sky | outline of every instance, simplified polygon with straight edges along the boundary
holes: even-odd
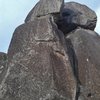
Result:
[[[39,0],[0,0],[0,52],[5,52],[6,54],[8,49],[13,33],[15,29],[15,28],[24,23],[24,21],[26,17],[29,12],[35,5]],[[95,31],[100,34],[100,0],[65,0],[65,2],[73,1],[78,2],[82,4],[85,4],[86,5],[95,11],[97,15],[98,19],[97,25]]]

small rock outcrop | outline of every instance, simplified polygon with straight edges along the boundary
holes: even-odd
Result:
[[[0,100],[99,100],[100,98],[100,73],[99,75],[100,67],[99,69],[100,63],[100,45],[99,47],[100,41],[100,36],[95,33],[94,29],[96,25],[97,18],[95,12],[86,6],[78,3],[73,2],[69,2],[64,4],[64,0],[40,0],[36,5],[30,12],[25,20],[25,23],[16,28],[11,41],[7,54],[0,53],[0,70],[3,69],[3,72],[0,71]]]
[[[64,4],[64,0],[40,0],[36,5],[30,12],[25,20],[26,23],[30,21],[32,21],[37,17],[45,16],[46,15],[51,14],[55,14],[60,13],[61,10]]]

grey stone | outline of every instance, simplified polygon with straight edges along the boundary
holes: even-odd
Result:
[[[2,52],[0,52],[0,62],[3,61],[5,61],[7,58],[7,54]]]
[[[66,37],[67,42],[69,40],[70,42],[73,46],[73,48],[75,52],[76,58],[75,58],[77,62],[77,70],[76,68],[77,72],[76,75],[78,80],[79,86],[79,92],[80,90],[79,95],[80,95],[79,97],[80,99],[78,100],[99,100],[100,98],[100,85],[99,87],[100,83],[100,36],[96,33],[90,30],[78,29],[76,29],[76,30],[72,32],[67,36]],[[83,98],[85,99],[82,99]]]
[[[64,4],[64,0],[40,0],[36,5],[30,12],[25,20],[25,22],[33,21],[36,17],[43,16],[50,14],[55,14],[60,13],[61,10]]]
[[[0,52],[0,85],[1,83],[1,82],[3,79],[4,74],[6,73],[6,69],[7,59],[7,54],[2,52]]]
[[[96,25],[96,13],[86,6],[73,2],[66,3],[64,7],[64,0],[40,0],[37,4],[31,11],[28,15],[26,19],[24,24],[19,26],[15,31],[12,38],[7,54],[3,53],[0,53],[0,100],[100,100],[100,43],[100,36],[93,31]]]
[[[59,20],[57,24],[58,24],[58,26],[63,32],[64,33],[66,34],[71,31],[78,27],[81,27],[87,29],[94,30],[95,26],[96,28],[97,17],[95,12],[86,6],[75,2],[67,2],[69,3],[65,3],[65,5],[62,11],[62,16]]]
[[[26,24],[24,24],[18,27],[15,31],[9,48],[8,53],[8,60],[9,58],[8,66],[9,66],[4,84],[2,88],[4,94],[2,96],[3,100],[75,100],[77,88],[77,85],[76,80],[73,73],[73,69],[71,66],[67,52],[66,44],[65,41],[63,33],[57,29],[57,27],[53,20],[53,16],[46,16],[35,20],[34,22],[30,22]]]
[[[5,89],[2,89],[2,86],[4,86],[4,80],[5,80],[4,76],[6,75],[7,69],[7,54],[2,52],[0,52],[0,100],[3,100],[2,95],[3,95],[3,91],[5,91]]]

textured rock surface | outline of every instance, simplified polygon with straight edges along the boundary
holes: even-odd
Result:
[[[7,54],[0,52],[0,100],[3,100],[2,95],[3,91],[5,91],[4,87],[3,90],[2,88],[4,85],[5,78],[3,77],[6,75],[7,69]]]
[[[77,3],[72,2],[64,4],[64,0],[40,0],[37,4],[31,11],[26,18],[25,23],[17,28],[16,29],[13,35],[7,54],[0,53],[0,100],[100,100],[100,73],[99,75],[100,69],[100,37],[93,31],[96,25],[96,14],[92,10],[85,6]]]
[[[73,30],[74,29],[79,26],[86,29],[94,30],[95,26],[96,26],[97,18],[96,13],[92,10],[86,6],[78,3],[72,2],[67,2],[69,3],[65,3],[65,5],[62,11],[62,16],[59,22],[58,23],[61,30],[65,33],[65,32],[69,32]]]
[[[1,84],[3,77],[6,71],[6,69],[7,65],[6,67],[7,61],[7,54],[0,52],[0,84]]]
[[[36,17],[48,15],[46,14],[55,14],[60,13],[61,10],[64,3],[64,0],[40,0],[35,7],[31,10],[26,19],[25,22],[33,21]]]
[[[67,54],[67,50],[65,44],[63,33],[58,30],[56,26],[53,22],[52,18],[53,17],[47,16],[41,18],[27,24],[22,25],[15,30],[11,43],[8,53],[8,57],[10,62],[8,63],[9,69],[9,73],[7,78],[5,81],[6,91],[2,91],[4,92],[3,97],[4,100],[57,100],[70,100],[75,99],[76,93],[76,80],[74,76],[70,62]],[[40,25],[44,26],[46,27],[40,27],[42,26]]]
[[[0,52],[0,62],[5,61],[7,58],[7,54],[6,54],[2,52]]]
[[[68,35],[68,36],[65,38],[71,42],[75,51],[76,57],[78,62],[77,63],[77,69],[75,70],[78,70],[77,76],[78,76],[80,88],[80,99],[78,100],[99,100],[100,98],[100,60],[99,62],[100,56],[100,38],[95,32],[88,30],[80,29],[78,29],[76,30]],[[82,99],[83,98],[85,99]]]

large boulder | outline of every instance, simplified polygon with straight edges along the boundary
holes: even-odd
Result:
[[[24,24],[17,28],[14,33],[8,52],[8,60],[9,58],[8,67],[8,73],[4,82],[4,88],[2,85],[3,94],[1,98],[0,96],[0,99],[7,100],[75,100],[77,89],[77,84],[76,79],[73,72],[73,68],[71,66],[67,52],[67,50],[63,33],[57,29],[57,27],[54,22],[52,16],[46,16],[35,20],[35,21]]]
[[[33,21],[36,17],[44,16],[50,14],[56,14],[60,13],[61,10],[64,4],[64,0],[40,0],[36,5],[30,12],[25,20],[25,22]]]
[[[73,45],[73,49],[75,52],[75,57],[77,58],[75,58],[77,62],[77,69],[76,69],[77,71],[76,76],[78,76],[79,92],[79,99],[77,100],[100,100],[100,36],[99,36],[94,32],[90,30],[86,30],[79,28],[81,29],[77,29],[69,34],[70,35],[66,36],[66,41],[70,41],[71,42],[69,43]]]
[[[87,29],[94,30],[94,29],[96,25],[97,19],[96,13],[92,10],[86,6],[75,2],[67,2],[67,4],[66,2],[62,11],[62,16],[57,23],[59,28],[66,34],[71,31],[78,27],[81,27]]]

